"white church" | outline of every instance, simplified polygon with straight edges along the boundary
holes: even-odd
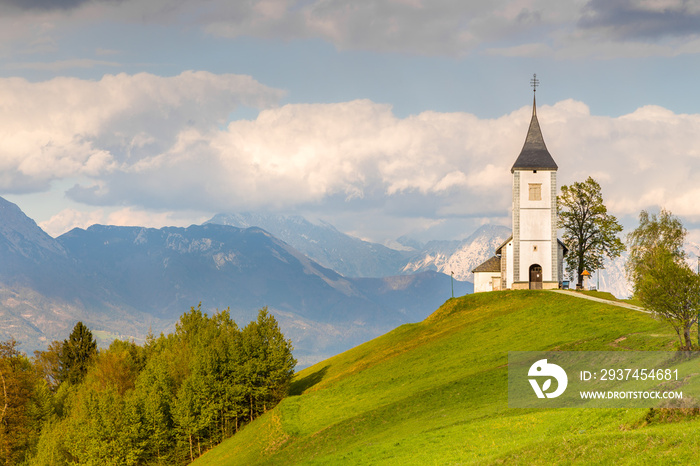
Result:
[[[531,121],[523,148],[511,169],[512,177],[512,235],[496,249],[495,255],[474,269],[474,293],[479,292],[510,289],[555,289],[561,287],[563,279],[563,257],[569,251],[557,237],[557,183],[556,178],[558,167],[548,150],[543,139],[536,113],[536,102],[533,96],[533,109]],[[532,80],[536,90],[537,81],[536,77]]]

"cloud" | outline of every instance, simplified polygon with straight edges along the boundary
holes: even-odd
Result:
[[[222,131],[206,132],[184,129],[168,152],[143,161],[126,170],[106,175],[106,184],[74,188],[70,196],[83,202],[110,203],[139,203],[147,207],[173,209],[183,205],[193,209],[206,206],[215,210],[270,209],[293,209],[310,205],[373,209],[382,208],[393,215],[430,217],[451,216],[505,216],[510,205],[510,168],[520,149],[530,119],[528,107],[496,119],[479,119],[470,114],[429,112],[398,119],[389,106],[361,100],[334,104],[298,104],[262,111],[256,120],[233,121]],[[651,205],[675,206],[683,216],[700,214],[688,200],[700,169],[699,138],[700,115],[678,115],[659,107],[645,107],[619,118],[592,116],[585,104],[569,100],[539,110],[541,124],[550,150],[560,166],[560,183],[579,181],[593,173],[603,185],[610,208],[618,215],[632,215]]]
[[[232,38],[247,36],[288,40],[318,38],[333,44],[340,50],[363,50],[460,57],[477,54],[513,56],[570,58],[583,56],[608,59],[623,56],[631,52],[633,56],[662,56],[697,52],[696,42],[700,36],[700,8],[697,1],[677,0],[649,0],[638,2],[630,0],[504,0],[496,2],[465,2],[457,0],[412,1],[380,0],[354,2],[347,0],[312,0],[308,1],[262,0],[247,2],[230,2],[223,0],[212,0],[204,10],[191,2],[180,2],[175,6],[160,2],[149,2],[117,9],[125,20],[139,18],[157,22],[188,20],[211,34]],[[671,36],[673,41],[661,41]],[[651,41],[660,42],[649,47]]]
[[[0,5],[0,43],[15,43],[18,48],[37,37],[38,24],[55,28],[51,33],[41,35],[43,42],[27,49],[50,46],[63,33],[99,22],[148,26],[155,24],[189,30],[198,28],[210,34],[228,38],[251,37],[279,40],[321,39],[341,50],[363,50],[435,56],[463,57],[476,54],[566,58],[577,57],[616,58],[631,52],[634,56],[663,56],[697,53],[700,36],[700,8],[696,0],[646,0],[639,2],[628,0],[501,0],[497,2],[466,2],[458,0],[376,0],[359,2],[346,0],[254,0],[243,2],[212,0],[205,2],[190,0],[109,0],[52,2],[36,0],[27,3],[15,0]]]
[[[104,210],[83,211],[72,209],[65,209],[60,212],[52,216],[49,220],[39,223],[39,226],[47,233],[52,236],[56,237],[74,228],[86,228],[95,224],[102,224],[105,217]]]
[[[697,36],[700,32],[700,2],[683,0],[645,0],[641,1],[623,0],[591,0],[586,5],[578,22],[579,27],[586,29],[606,29],[607,34],[621,40],[640,39],[656,39],[668,36]]]
[[[456,0],[416,1],[381,0],[354,2],[345,0],[296,2],[268,0],[226,7],[221,3],[215,12],[199,18],[209,33],[229,37],[246,35],[292,39],[318,37],[332,43],[341,50],[355,49],[432,55],[465,56],[485,43],[525,36],[539,30],[548,30],[550,25],[570,16],[571,4],[562,6],[562,2],[546,0],[525,1],[515,0],[496,2],[465,2]]]
[[[70,9],[75,8],[91,0],[0,0],[0,5],[8,5],[20,9],[31,10],[36,9],[41,10],[64,9]]]
[[[7,6],[22,10],[72,10],[89,3],[99,2],[102,3],[120,4],[128,0],[0,0],[0,5]]]
[[[0,190],[6,193],[27,191],[27,178],[39,189],[46,187],[51,180],[75,176],[99,177],[114,172],[136,171],[156,154],[161,154],[175,145],[185,130],[206,132],[226,123],[229,114],[239,105],[261,108],[276,104],[284,92],[263,85],[248,76],[236,75],[216,75],[206,72],[186,72],[174,77],[160,77],[145,73],[134,75],[105,75],[99,82],[70,78],[56,78],[49,81],[33,83],[21,78],[0,79],[0,137],[3,143],[0,149]]]
[[[101,219],[125,224],[150,220],[165,222],[177,212],[214,212],[264,209],[313,212],[320,218],[343,214],[346,222],[366,222],[370,212],[377,219],[426,224],[446,218],[501,222],[508,218],[511,205],[511,167],[522,146],[532,111],[527,106],[495,119],[482,119],[467,113],[425,112],[399,119],[388,105],[365,100],[324,104],[292,104],[274,107],[283,94],[244,76],[189,72],[168,79],[146,74],[106,76],[99,81],[60,78],[34,84],[18,78],[0,80],[0,136],[4,142],[0,150],[0,183],[4,192],[23,192],[46,189],[52,180],[82,180],[67,192],[70,199],[109,213],[124,209],[123,216]],[[620,117],[595,116],[583,102],[566,100],[537,109],[546,144],[559,166],[559,185],[594,177],[601,183],[608,208],[617,216],[636,216],[640,209],[663,205],[689,221],[700,221],[697,181],[700,177],[700,115],[676,114],[659,106],[645,106]],[[228,121],[228,115],[238,104],[262,108],[256,119]],[[53,231],[84,221],[65,212],[51,222]]]
[[[131,201],[147,202],[150,207],[174,208],[183,204],[191,207],[207,205],[216,210],[233,210],[255,208],[292,208],[299,205],[316,204],[340,197],[347,203],[356,202],[366,206],[381,204],[387,197],[438,198],[449,201],[463,195],[482,191],[481,185],[472,189],[464,173],[479,169],[481,163],[490,163],[489,156],[498,154],[505,175],[509,161],[502,154],[508,154],[508,140],[491,141],[491,147],[483,146],[483,132],[493,122],[479,121],[469,114],[444,114],[428,112],[402,119],[396,117],[389,106],[364,100],[332,104],[298,104],[262,111],[255,121],[233,121],[224,130],[212,133],[183,129],[176,144],[166,153],[134,166],[126,173],[110,174],[107,178],[111,181],[101,196],[101,187],[80,187],[70,193],[75,199],[114,202],[127,198]],[[482,206],[464,207],[461,212],[482,211]],[[509,178],[504,175],[500,181],[502,186],[509,186]],[[527,121],[522,121],[522,132]]]
[[[559,171],[561,183],[584,180],[589,174],[598,174],[609,209],[617,216],[629,215],[634,216],[642,209],[658,206],[665,206],[678,214],[691,218],[700,215],[700,205],[693,205],[687,200],[690,193],[697,191],[696,181],[700,175],[700,115],[679,115],[658,106],[644,106],[630,114],[615,118],[590,115],[582,104],[572,101],[563,101],[554,106],[559,111],[554,114],[548,108],[538,113],[548,146],[560,167]]]
[[[137,226],[155,228],[159,228],[165,225],[186,227],[193,224],[200,224],[211,218],[212,214],[206,215],[199,213],[185,211],[175,212],[165,212],[149,211],[131,207],[127,207],[110,211],[103,209],[87,210],[65,209],[54,215],[46,221],[39,223],[40,227],[50,235],[56,237],[75,228],[85,229],[96,224],[123,226]]]
[[[527,44],[521,44],[513,46],[500,48],[489,48],[483,51],[484,55],[491,55],[509,57],[531,57],[533,58],[553,56],[555,52],[551,46],[543,43],[529,43]]]

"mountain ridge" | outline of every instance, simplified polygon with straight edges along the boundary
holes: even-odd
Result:
[[[332,269],[345,276],[358,277],[380,277],[398,274],[407,254],[376,243],[372,243],[344,234],[328,223],[314,224],[303,217],[296,215],[281,215],[277,214],[244,212],[242,213],[218,214],[206,222],[233,226],[241,228],[256,226],[268,231],[325,267]]]
[[[242,227],[257,226],[273,234],[322,265],[345,276],[360,277],[379,277],[433,270],[449,275],[453,272],[456,279],[464,281],[473,281],[471,270],[492,256],[497,248],[511,233],[511,229],[497,225],[484,225],[462,240],[434,240],[424,244],[405,236],[400,237],[394,242],[403,249],[393,249],[384,245],[363,240],[341,232],[328,223],[313,224],[302,216],[246,212],[242,213],[217,214],[206,222]]]
[[[75,321],[81,320],[102,336],[104,345],[114,338],[143,339],[149,327],[155,332],[170,331],[181,314],[201,301],[206,312],[230,307],[235,321],[244,322],[253,318],[257,309],[268,306],[297,346],[296,354],[302,365],[358,344],[401,324],[422,319],[427,311],[450,296],[450,277],[431,271],[397,278],[349,278],[321,265],[261,228],[253,227],[245,229],[215,224],[154,228],[94,225],[86,229],[76,228],[55,239],[49,237],[30,219],[8,204],[9,214],[0,218],[8,237],[0,236],[0,259],[5,264],[15,261],[18,265],[0,279],[0,321],[3,337],[12,336],[23,341],[24,350],[42,349],[52,340],[65,338]],[[472,284],[456,281],[456,293],[470,293]],[[21,253],[15,245],[23,227],[26,240]],[[55,263],[45,260],[47,254],[56,259]],[[38,245],[32,243],[32,238],[38,238]]]

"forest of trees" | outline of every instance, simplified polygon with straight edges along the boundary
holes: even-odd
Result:
[[[37,351],[31,359],[19,351],[15,340],[0,342],[0,459],[4,464],[49,465],[84,464],[117,465],[154,464],[186,464],[239,430],[243,424],[251,421],[279,402],[287,393],[296,362],[293,357],[291,341],[284,338],[274,317],[263,308],[256,319],[241,330],[230,317],[228,310],[219,312],[210,317],[198,306],[181,316],[174,333],[155,338],[151,333],[142,347],[132,342],[116,340],[106,350],[99,350],[89,329],[78,321],[69,337],[62,342],[54,341],[46,351]]]

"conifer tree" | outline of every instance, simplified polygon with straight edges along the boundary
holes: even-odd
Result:
[[[90,330],[80,321],[75,326],[68,339],[64,340],[60,356],[60,366],[59,378],[60,382],[68,382],[72,384],[80,383],[87,373],[89,365],[96,353],[96,343]]]

